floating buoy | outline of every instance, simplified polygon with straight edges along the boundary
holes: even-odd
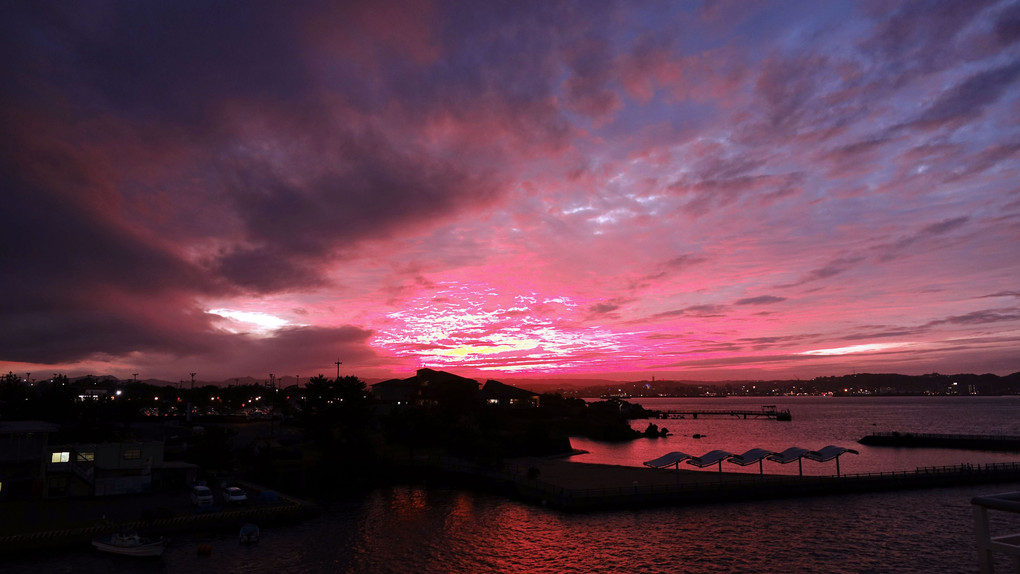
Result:
[[[211,556],[212,552],[212,546],[209,544],[199,544],[196,551],[197,555],[202,556]]]

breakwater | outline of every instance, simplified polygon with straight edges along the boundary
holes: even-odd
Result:
[[[581,512],[630,508],[697,505],[746,501],[989,484],[1020,482],[1020,463],[961,464],[957,465],[920,467],[910,471],[860,473],[837,476],[802,476],[658,469],[579,463],[556,459],[520,459],[500,470],[479,468],[471,463],[451,457],[437,457],[424,464],[413,465],[420,470],[430,468],[435,480],[444,477],[452,484],[468,488],[499,492],[525,502],[568,512]]]
[[[857,441],[861,444],[869,446],[881,446],[915,448],[943,448],[973,450],[1000,451],[1020,452],[1020,437],[1012,436],[924,433],[910,433],[891,432],[887,433],[877,433],[866,436]]]
[[[536,479],[518,478],[516,482],[517,493],[525,500],[566,511],[587,511],[679,505],[694,505],[785,498],[944,487],[1012,482],[1020,481],[1020,463],[997,463],[981,465],[962,465],[918,468],[913,471],[885,472],[822,477],[810,476],[760,475],[721,473],[696,473],[705,477],[692,482],[689,476],[675,484],[643,484],[637,481],[628,486],[608,486],[600,488],[572,488],[567,484],[557,484]]]

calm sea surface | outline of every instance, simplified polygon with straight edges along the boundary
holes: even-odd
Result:
[[[83,551],[22,558],[0,563],[2,572],[227,572],[231,573],[326,572],[406,573],[481,572],[698,572],[943,573],[977,572],[971,497],[1020,489],[1020,484],[995,485],[675,508],[568,515],[490,495],[419,486],[378,489],[359,501],[328,506],[322,517],[290,528],[264,529],[261,543],[250,548],[238,545],[234,536],[212,538],[198,535],[177,537],[160,560],[144,561]],[[755,447],[779,450],[792,445],[815,449],[832,443],[861,450],[841,458],[842,472],[877,472],[946,464],[1020,461],[1019,454],[937,450],[878,449],[856,445],[856,439],[876,431],[935,432],[1020,435],[1020,398],[784,398],[766,402],[792,410],[793,421],[711,419],[659,421],[676,434],[668,438],[613,445],[575,439],[575,447],[590,451],[574,460],[635,466],[674,449],[697,455],[718,448],[737,453]],[[693,404],[707,409],[730,405],[756,409],[764,402],[757,399],[658,399],[639,402],[658,408]],[[1005,515],[994,522],[996,532],[1020,532],[1020,516]],[[804,474],[834,474],[834,465],[804,461]],[[797,473],[796,465],[765,464],[766,472]],[[197,544],[211,544],[212,556],[196,556]],[[998,571],[1009,571],[1005,561],[998,563]],[[643,428],[648,421],[635,421],[634,428]]]

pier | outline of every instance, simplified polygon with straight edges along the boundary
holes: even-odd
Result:
[[[745,419],[752,418],[762,418],[783,421],[791,421],[792,417],[789,410],[780,410],[774,405],[765,405],[759,410],[733,409],[680,409],[656,410],[659,419],[682,419],[688,417],[695,419],[707,416],[722,416]]]

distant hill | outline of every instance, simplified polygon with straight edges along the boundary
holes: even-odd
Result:
[[[794,394],[871,395],[1005,395],[1020,394],[1020,371],[1004,376],[989,374],[944,374],[904,375],[892,373],[860,373],[803,380],[759,380],[710,382],[689,380],[663,380],[619,381],[596,378],[498,378],[499,382],[540,393],[547,392],[559,392],[567,395],[586,397],[613,396],[649,397],[662,396],[770,396]],[[270,379],[246,376],[210,382],[196,379],[195,387],[211,385],[222,387],[270,384]],[[98,383],[127,382],[132,379],[119,379],[111,375],[89,375],[70,378],[71,382],[92,380]],[[276,387],[285,388],[298,382],[302,385],[308,381],[308,377],[283,376],[275,378]],[[175,382],[156,379],[141,379],[136,382],[157,386],[190,386],[190,379]],[[373,379],[365,379],[368,384],[380,381]]]

